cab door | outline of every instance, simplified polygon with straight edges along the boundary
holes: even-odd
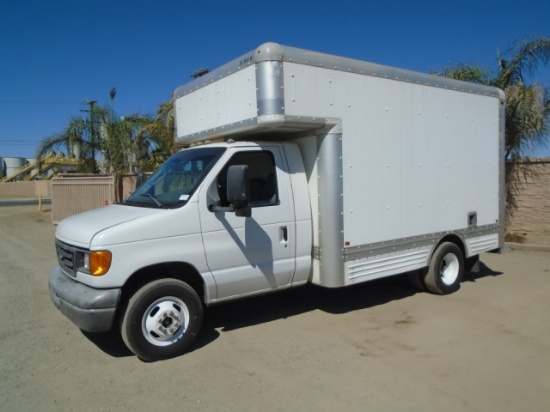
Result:
[[[215,280],[217,288],[217,298],[211,297],[211,301],[226,299],[279,288],[290,284],[295,268],[295,245],[293,241],[295,234],[294,209],[286,163],[282,150],[278,146],[264,147],[240,148],[233,153],[218,174],[204,186],[200,198],[200,216],[205,253],[208,266]],[[229,206],[226,191],[226,177],[228,167],[234,165],[247,165],[248,169],[251,201],[251,217],[237,217],[234,212],[224,211],[212,212],[208,210],[208,197],[217,196],[220,207]]]

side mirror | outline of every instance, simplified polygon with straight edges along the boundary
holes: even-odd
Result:
[[[235,165],[228,168],[227,179],[227,197],[235,212],[236,216],[247,217],[251,216],[249,181],[248,174],[248,165]]]

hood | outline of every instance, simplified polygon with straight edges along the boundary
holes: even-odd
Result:
[[[95,209],[65,218],[58,225],[56,232],[56,237],[61,241],[82,247],[89,247],[93,237],[105,229],[148,216],[162,213],[165,209],[158,209],[134,207],[118,205],[111,205],[109,206]]]

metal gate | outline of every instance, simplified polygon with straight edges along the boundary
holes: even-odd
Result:
[[[52,221],[55,225],[64,218],[75,214],[107,205],[112,203],[114,199],[114,176],[74,176],[60,175],[52,179],[51,183],[52,209],[51,207]]]

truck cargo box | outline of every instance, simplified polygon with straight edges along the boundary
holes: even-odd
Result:
[[[279,139],[299,143],[308,176],[314,226],[314,256],[319,267],[315,270],[314,282],[339,286],[425,266],[435,245],[447,236],[458,236],[463,244],[465,258],[502,247],[504,240],[503,191],[504,93],[498,89],[270,43],[266,43],[256,49],[174,91],[178,143],[185,145],[205,140],[242,139]],[[345,274],[341,279],[328,274],[337,272]]]

